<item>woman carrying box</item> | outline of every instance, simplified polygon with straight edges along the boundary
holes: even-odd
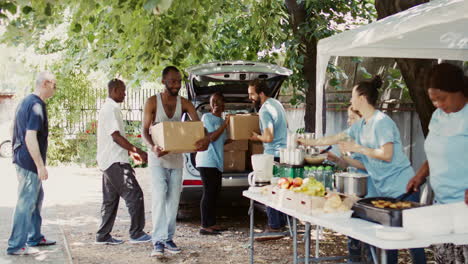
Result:
[[[228,116],[225,121],[221,116],[225,108],[224,96],[219,92],[215,92],[210,98],[211,112],[203,115],[202,120],[205,128],[209,134],[210,142],[208,149],[202,152],[198,152],[196,156],[196,164],[197,168],[200,172],[203,184],[203,195],[200,203],[201,217],[201,224],[200,235],[218,235],[223,229],[216,225],[216,202],[221,189],[224,155],[224,145],[227,140],[226,131],[229,121]]]

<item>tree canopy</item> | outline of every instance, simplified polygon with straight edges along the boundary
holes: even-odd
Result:
[[[1,39],[5,44],[22,44],[35,47],[38,53],[47,54],[61,52],[63,56],[58,69],[63,72],[103,70],[111,77],[119,76],[128,80],[128,87],[138,87],[140,81],[152,81],[159,77],[161,69],[170,64],[183,68],[196,64],[219,60],[234,60],[238,59],[271,62],[290,68],[295,72],[288,82],[294,89],[293,103],[306,101],[310,105],[308,111],[312,117],[315,111],[315,70],[316,44],[318,40],[345,29],[356,23],[365,23],[375,15],[373,0],[356,1],[348,0],[241,0],[104,0],[100,1],[82,0],[59,1],[43,0],[7,0],[0,4],[0,18],[6,26],[6,30]],[[315,126],[314,120],[309,120],[309,131]],[[307,101],[305,95],[310,95]]]

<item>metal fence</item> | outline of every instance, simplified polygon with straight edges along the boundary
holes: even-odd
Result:
[[[102,89],[91,90],[88,95],[80,96],[80,99],[76,98],[76,104],[81,106],[80,113],[77,121],[72,122],[67,120],[63,125],[66,135],[75,135],[81,133],[94,133],[95,131],[99,111],[104,103],[106,98],[107,90]],[[120,106],[122,110],[123,119],[126,121],[142,121],[144,104],[149,97],[159,92],[157,89],[143,89],[139,90],[128,90],[124,101]],[[70,100],[74,100],[72,97]],[[66,112],[68,109],[64,109]]]

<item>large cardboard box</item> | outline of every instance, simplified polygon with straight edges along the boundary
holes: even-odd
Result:
[[[151,135],[154,143],[161,147],[166,151],[173,153],[177,153],[194,152],[196,149],[195,144],[198,140],[203,139],[205,135],[203,123],[199,121],[193,122],[175,122],[167,121],[165,122],[161,122],[151,127]]]
[[[233,141],[229,143],[224,145],[224,151],[247,151],[249,145],[248,140],[233,140]]]
[[[246,151],[225,151],[224,154],[224,172],[240,172],[245,171],[246,159]]]
[[[228,132],[230,136],[230,139],[237,140],[248,140],[252,136],[252,132],[260,133],[259,123],[259,119],[258,115],[250,114],[240,114],[231,116],[230,117],[229,129]]]
[[[263,143],[258,141],[249,141],[249,151],[250,155],[259,154],[263,154],[264,152],[264,150]]]

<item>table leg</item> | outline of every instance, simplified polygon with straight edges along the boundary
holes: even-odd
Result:
[[[319,258],[319,251],[320,235],[320,226],[316,225],[316,240],[315,257],[318,258]]]
[[[305,232],[304,236],[305,242],[305,264],[309,264],[310,252],[310,234],[311,224],[308,222],[306,222],[305,227]]]
[[[377,259],[377,255],[376,248],[373,246],[369,246],[369,249],[371,253],[372,259],[374,264],[379,264]]]
[[[297,245],[297,219],[295,217],[291,217],[293,218],[293,252],[294,250],[293,257],[293,263],[296,264],[298,263]]]
[[[387,264],[387,251],[383,249],[381,251],[381,263],[379,264]]]
[[[249,214],[250,216],[250,255],[250,264],[254,264],[254,200],[251,199],[250,202]]]

